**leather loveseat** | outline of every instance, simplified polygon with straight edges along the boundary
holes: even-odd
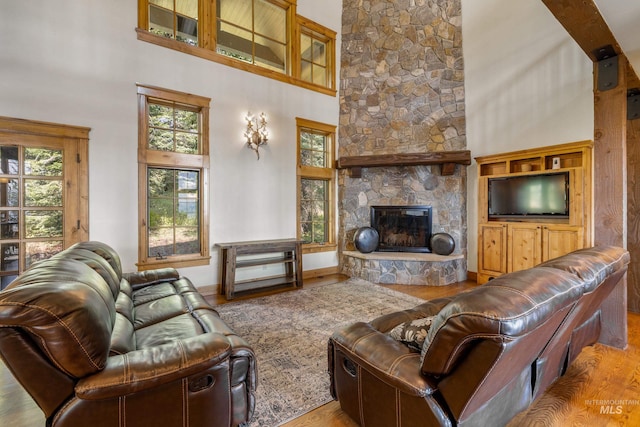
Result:
[[[246,423],[251,417],[255,406],[256,364],[253,350],[223,322],[188,279],[180,277],[174,269],[162,269],[123,275],[119,257],[113,249],[99,242],[83,242],[31,267],[0,293],[0,353],[6,365],[43,411],[48,426],[136,427],[145,426],[163,427],[234,426]]]
[[[584,346],[597,342],[604,328],[601,315],[601,305],[623,278],[629,262],[629,253],[617,247],[597,247],[577,251],[530,269],[501,276],[481,286],[455,296],[428,301],[411,309],[382,316],[368,323],[355,323],[335,332],[329,340],[329,369],[332,395],[351,418],[363,426],[502,426],[524,409],[564,372]]]

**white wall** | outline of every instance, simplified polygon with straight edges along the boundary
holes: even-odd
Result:
[[[211,189],[210,243],[292,237],[296,236],[296,145],[295,116],[330,124],[338,125],[338,98],[320,94],[136,40],[137,2],[128,0],[30,0],[26,1],[4,1],[0,3],[0,115],[12,117],[90,127],[90,239],[107,242],[120,253],[125,271],[134,271],[137,258],[137,129],[136,82],[210,97]],[[298,0],[298,13],[340,33],[342,4],[340,0]],[[271,139],[258,160],[243,144],[244,117],[248,110],[255,113],[266,112]],[[198,286],[219,283],[218,252],[213,248],[210,266],[180,270]],[[336,253],[304,256],[305,270],[337,266]]]
[[[462,18],[466,103],[467,143],[473,157],[582,140],[593,140],[593,88],[592,63],[540,0],[462,0]],[[477,272],[477,168],[474,161],[468,169],[468,270]]]
[[[136,82],[197,94],[211,98],[211,242],[295,237],[295,116],[338,125],[338,98],[326,96],[136,40],[137,21],[136,3],[128,0],[97,1],[93,0],[31,0],[0,2],[0,115],[90,127],[90,238],[110,243],[121,255],[125,270],[134,270],[137,257],[137,135]],[[468,149],[476,156],[593,138],[592,64],[539,0],[462,0]],[[242,143],[243,118],[247,110],[268,114],[271,139],[259,162]],[[298,13],[338,32],[337,55],[340,59],[341,0],[298,0]],[[477,271],[476,248],[477,222],[476,172],[475,163],[469,168],[468,193],[469,271]],[[199,286],[219,283],[218,253],[213,249],[211,266],[181,270]],[[335,252],[304,256],[305,270],[338,265]]]

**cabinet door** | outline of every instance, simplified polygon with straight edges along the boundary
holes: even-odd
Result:
[[[479,274],[478,283],[484,283],[492,277],[496,277],[507,272],[506,266],[507,234],[505,224],[479,224],[479,240],[478,245],[479,253],[478,266]]]
[[[542,230],[543,238],[542,253],[544,261],[555,258],[584,247],[583,228],[574,226],[550,225],[545,225]]]
[[[508,224],[508,271],[511,272],[531,268],[542,262],[542,248],[541,239],[542,237],[541,226],[536,224],[518,223],[518,224]]]

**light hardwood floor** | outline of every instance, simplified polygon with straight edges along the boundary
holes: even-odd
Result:
[[[629,313],[628,325],[629,337],[629,347],[623,351],[598,344],[585,348],[563,377],[558,381],[526,411],[519,414],[508,426],[538,426],[555,427],[578,426],[601,427],[610,426],[640,426],[640,314]],[[15,427],[25,427],[44,426],[44,419],[38,407],[14,379],[9,371],[0,362],[0,424]],[[355,423],[340,410],[339,403],[331,402],[288,423],[283,427],[356,427]],[[425,299],[454,294],[475,286],[475,282],[464,282],[453,285],[438,287],[391,285],[387,287]],[[345,280],[345,276],[332,275],[305,281],[305,288],[327,284]],[[207,299],[215,305],[226,303],[223,297],[210,295]],[[276,293],[272,291],[239,298],[247,298]]]

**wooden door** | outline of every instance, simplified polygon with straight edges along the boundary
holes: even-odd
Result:
[[[541,226],[537,224],[526,223],[508,224],[508,272],[518,271],[534,267],[542,261]]]
[[[543,238],[542,253],[543,261],[555,258],[584,247],[583,229],[582,227],[558,225],[545,225],[542,229]]]
[[[88,239],[88,128],[84,128],[10,118],[0,116],[0,290],[4,288],[20,274],[34,263],[48,258],[74,243]]]
[[[478,283],[482,284],[494,277],[501,275],[507,272],[506,253],[507,255],[507,229],[505,224],[499,223],[479,224],[479,239],[478,246],[479,250],[478,269]]]

